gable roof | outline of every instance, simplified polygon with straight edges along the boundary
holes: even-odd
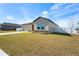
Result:
[[[49,19],[42,17],[38,17],[37,19],[32,22],[34,22],[41,18],[47,20],[52,23],[56,25],[56,26],[60,26],[58,25]]]

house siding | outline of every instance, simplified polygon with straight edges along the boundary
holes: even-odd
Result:
[[[26,31],[32,31],[32,25],[30,24],[26,24],[22,25],[22,27],[23,29],[21,30]]]
[[[34,22],[34,30],[38,31],[37,26],[38,23],[43,23],[45,25],[45,29],[42,31],[48,31],[50,34],[50,32],[54,32],[55,31],[54,28],[58,27],[58,26],[49,21],[42,18],[38,19],[38,20]]]
[[[41,31],[49,30],[48,29],[48,21],[44,19],[41,18],[39,19],[38,20],[34,22],[34,30],[37,31],[38,31],[37,26],[37,24],[41,23],[45,25],[45,29]]]
[[[49,25],[49,29],[48,32],[51,33],[55,32],[56,30],[54,29],[58,28],[58,26],[50,22],[49,21],[48,27]]]

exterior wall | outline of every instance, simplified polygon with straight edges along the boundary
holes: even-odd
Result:
[[[50,24],[49,31],[49,33],[68,33],[66,30],[58,26]]]
[[[23,29],[21,30],[26,31],[32,31],[32,25],[30,24],[26,24],[22,25],[22,27]]]
[[[22,28],[16,28],[16,30],[17,32],[22,31]]]
[[[58,28],[54,28],[55,31],[53,32],[57,32],[56,33],[58,32],[59,33],[67,33],[65,30],[59,27]]]
[[[43,30],[38,30],[41,31],[48,31],[48,21],[44,19],[41,18],[39,19],[38,20],[34,22],[34,30],[37,31],[38,31],[37,26],[37,24],[41,23],[45,25],[45,29]]]
[[[49,29],[48,32],[51,33],[56,32],[56,30],[59,26],[56,25],[50,22],[49,21],[48,27],[49,25]]]
[[[54,24],[49,21],[42,18],[40,18],[40,19],[34,22],[34,30],[38,31],[37,26],[38,23],[43,23],[45,25],[45,29],[41,31],[48,31],[50,33],[56,31],[53,29],[57,27],[58,26]]]

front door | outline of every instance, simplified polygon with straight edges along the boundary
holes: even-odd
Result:
[[[32,24],[32,31],[34,31],[34,24]]]

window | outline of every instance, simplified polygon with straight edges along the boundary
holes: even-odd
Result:
[[[38,31],[40,28],[41,27],[37,27]]]
[[[38,24],[37,25],[37,29],[39,30],[43,30],[45,26],[43,25],[45,24],[40,23]]]
[[[42,31],[44,28],[45,27],[41,27]]]

